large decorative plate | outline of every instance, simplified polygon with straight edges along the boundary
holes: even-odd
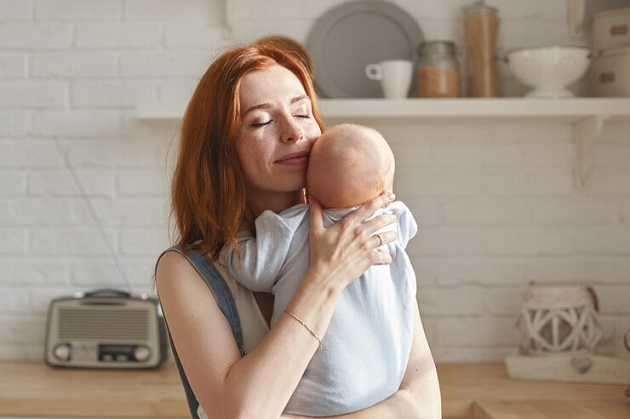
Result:
[[[383,97],[379,82],[366,78],[365,65],[391,59],[406,59],[415,61],[417,47],[423,40],[423,34],[417,23],[406,11],[391,3],[381,0],[373,1],[360,0],[342,4],[331,9],[316,21],[308,37],[307,45],[315,63],[315,85],[320,96],[331,98],[358,98]]]

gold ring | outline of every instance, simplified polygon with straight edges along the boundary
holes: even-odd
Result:
[[[383,241],[380,235],[376,234],[378,235],[374,235],[379,239],[379,243],[377,247],[380,247],[383,243]]]

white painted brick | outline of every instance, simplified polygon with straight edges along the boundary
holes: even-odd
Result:
[[[461,286],[454,288],[440,288],[426,287],[418,291],[418,304],[423,307],[423,314],[430,316],[469,316],[480,315],[485,312],[485,300],[488,293],[486,289],[475,287]]]
[[[0,276],[0,283],[5,286],[19,286],[27,288],[35,288],[43,286],[56,286],[68,283],[68,271],[66,261],[56,258],[22,258],[8,257],[4,255],[0,257],[0,263],[3,267]]]
[[[502,225],[523,225],[530,221],[530,210],[527,204],[517,200],[507,202],[498,199],[490,200],[482,200],[469,199],[456,202],[444,204],[444,220],[445,224],[464,226],[489,225],[501,226]]]
[[[528,278],[525,269],[527,262],[522,258],[516,258],[496,257],[492,258],[474,257],[458,257],[456,258],[442,259],[438,261],[439,277],[439,281],[440,285],[454,286],[466,284],[477,284],[499,286],[514,286],[520,284],[526,283]]]
[[[170,21],[175,15],[178,21],[189,21],[206,22],[209,20],[213,23],[218,25],[222,20],[222,9],[217,9],[217,3],[204,0],[125,0],[123,4],[123,18],[126,20],[138,20],[142,21],[153,20],[159,20]]]
[[[534,258],[527,259],[524,271],[525,278],[528,282],[547,283],[605,283],[609,281],[617,282],[622,281],[615,269],[616,263],[616,259],[607,255],[601,256],[582,256],[577,256]]]
[[[623,286],[616,286],[598,285],[594,287],[595,291],[597,294],[599,302],[599,307],[602,314],[615,314],[630,315],[630,283]]]
[[[31,12],[32,4],[30,1],[22,0],[0,0],[0,21],[24,21],[29,20],[31,16]]]
[[[541,168],[540,170],[526,170],[519,172],[510,172],[495,170],[488,172],[483,181],[485,189],[491,194],[497,196],[507,195],[546,196],[556,195],[561,196],[571,194],[574,190],[574,183],[573,174],[570,170],[562,171]]]
[[[395,191],[406,198],[414,198],[423,195],[452,196],[472,196],[477,195],[483,192],[483,174],[477,172],[461,170],[457,170],[450,168],[440,168],[430,169],[428,168],[414,171],[403,169],[397,171],[394,186]]]
[[[3,336],[2,342],[10,342],[13,344],[42,344],[45,338],[45,326],[46,324],[45,317],[33,315],[25,315],[21,313],[17,315],[4,314],[0,315],[0,336]]]
[[[0,80],[5,79],[18,78],[22,78],[26,77],[27,73],[27,57],[25,54],[13,53],[0,53]]]
[[[141,257],[124,257],[120,259],[126,272],[130,280],[138,290],[144,290],[144,292],[155,295],[156,293],[154,280],[155,266],[157,262],[159,254],[169,246],[167,245],[154,254]]]
[[[37,53],[32,55],[31,72],[32,76],[36,78],[60,78],[64,79],[81,78],[94,78],[113,77],[116,73],[116,68],[117,58],[115,54],[107,52],[74,52]]]
[[[45,198],[29,198],[27,199],[6,199],[0,200],[0,226],[68,226],[85,224],[89,217],[84,204],[81,200],[74,199],[70,200],[53,199]]]
[[[169,240],[168,233],[164,228],[152,229],[128,229],[121,232],[121,252],[126,256],[157,256],[160,252],[169,247]]]
[[[22,167],[35,168],[43,168],[58,167],[63,165],[63,159],[56,145],[50,140],[34,140],[2,141],[0,140],[0,166],[6,168],[18,168]]]
[[[71,47],[72,39],[72,29],[70,26],[55,24],[41,24],[35,25],[19,23],[13,24],[4,24],[0,25],[0,49],[7,50],[18,50],[41,51],[50,50],[67,49]]]
[[[49,111],[39,111],[35,113],[33,124],[33,133],[36,135],[47,136],[58,136],[68,138],[85,138],[104,137],[108,136],[115,137],[120,136],[122,127],[120,110],[51,110]]]
[[[163,27],[161,23],[134,22],[129,24],[113,23],[100,23],[80,24],[76,25],[76,46],[80,49],[119,49],[117,50],[148,48],[157,48],[161,46],[163,34]]]
[[[168,147],[175,142],[181,131],[181,122],[176,120],[152,121],[147,121],[139,120],[135,110],[128,110],[123,116],[123,136],[126,138],[132,138],[145,141],[148,144],[150,144],[151,151],[158,149],[162,151],[162,147]],[[163,155],[160,156],[160,164],[164,164],[165,159]],[[146,156],[153,158],[154,156]]]
[[[26,193],[27,175],[25,171],[7,170],[2,169],[0,172],[0,197],[7,197],[24,196]],[[5,165],[0,164],[1,168]]]
[[[0,97],[0,107],[6,107],[21,108],[25,107],[36,108],[56,108],[66,106],[66,96],[67,87],[65,83],[59,82],[7,81],[9,82],[0,82],[0,89],[3,93]]]
[[[573,232],[573,248],[575,252],[579,254],[612,255],[630,255],[630,226],[603,226],[601,227],[587,227],[578,229]]]
[[[440,321],[438,336],[438,345],[462,346],[473,347],[516,346],[518,341],[515,327],[516,315],[512,317],[478,316],[472,317],[470,316],[444,319]]]
[[[410,242],[407,250],[410,255],[420,255],[424,256],[443,255],[472,255],[483,254],[485,251],[485,237],[486,233],[480,229],[459,229],[437,228],[427,228],[423,230],[422,235]]]
[[[25,254],[27,250],[28,237],[28,233],[25,229],[14,228],[0,227],[0,255],[16,255]]]
[[[191,79],[172,81],[165,81],[159,84],[159,100],[161,101],[173,103],[181,103],[183,110],[189,101],[193,93],[198,80],[195,78],[189,78]]]
[[[422,230],[427,227],[443,224],[442,217],[443,210],[442,209],[442,204],[432,201],[419,198],[415,198],[407,199],[403,196],[397,194],[397,199],[402,200],[410,209],[419,226],[420,234],[422,234]]]
[[[72,167],[117,167],[148,168],[160,167],[164,165],[166,160],[164,152],[155,139],[143,140],[126,140],[112,139],[102,140],[99,139],[91,141],[85,141],[83,140],[72,143],[68,150],[68,158]]]
[[[207,51],[219,40],[223,37],[223,28],[219,26],[213,26],[206,23],[188,23],[186,24],[168,24],[165,29],[165,46],[168,48],[201,48]]]
[[[0,110],[0,139],[21,138],[26,137],[29,131],[31,112],[23,110]]]
[[[151,103],[156,101],[158,91],[155,83],[138,81],[80,81],[72,84],[71,92],[72,104],[76,107],[134,107],[141,103]]]
[[[614,223],[619,221],[621,212],[619,204],[613,201],[604,200],[594,201],[572,200],[544,200],[530,204],[534,223],[538,224],[557,225],[576,225],[599,224],[607,224]]]
[[[132,196],[136,197],[149,196],[162,196],[170,189],[170,181],[167,177],[166,171],[161,169],[146,169],[144,170],[125,170],[118,173],[116,181],[117,191],[120,196]]]
[[[113,201],[109,200],[100,200],[93,199],[92,204],[97,214],[103,225],[122,227],[166,227],[170,210],[166,199],[158,198],[126,198]]]
[[[57,229],[38,229],[30,231],[30,246],[29,250],[32,254],[45,256],[52,255],[96,256],[105,256],[111,253],[110,247],[98,230],[94,228],[86,229],[87,228]],[[109,232],[108,239],[116,249],[114,242],[116,239],[115,235]]]
[[[29,292],[27,288],[6,287],[4,283],[0,287],[0,307],[2,307],[2,314],[27,314],[30,309],[30,303]]]
[[[208,51],[189,52],[171,51],[157,53],[149,52],[123,53],[120,59],[120,75],[125,78],[169,77],[200,77],[211,62]]]
[[[538,256],[553,255],[561,255],[570,253],[572,249],[571,242],[571,232],[558,229],[524,229],[508,228],[510,229],[492,230],[486,233],[487,248],[489,253],[495,255],[503,255],[507,256],[516,255],[534,255]]]
[[[70,272],[72,284],[75,286],[97,289],[98,288],[126,288],[123,278],[126,273],[122,274],[118,269],[115,258],[111,257],[107,258],[99,257],[100,258],[80,259],[76,259],[70,262]]]
[[[593,153],[594,166],[628,167],[630,160],[630,143],[608,142],[598,143]]]
[[[516,142],[531,146],[533,144],[541,144],[558,143],[571,144],[572,134],[571,125],[562,122],[554,121],[549,122],[545,121],[525,122],[521,122],[517,120],[506,119],[498,122],[494,122],[489,127],[491,138],[499,142]]]
[[[434,285],[438,283],[440,276],[440,264],[441,260],[432,259],[428,257],[410,257],[411,262],[414,267],[415,272],[418,285],[418,295],[424,288],[424,286]]]
[[[584,189],[587,193],[595,195],[630,195],[630,167],[611,167],[595,166],[591,171]]]
[[[99,21],[116,20],[120,14],[120,3],[113,1],[91,0],[38,0],[35,16],[37,20],[42,21],[52,20],[55,21]]]
[[[71,196],[79,196],[80,191],[73,178],[70,172],[64,169],[58,170],[34,171],[29,173],[28,186],[29,194],[33,196],[52,196],[57,198]]]

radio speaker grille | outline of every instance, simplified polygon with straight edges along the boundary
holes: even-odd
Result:
[[[148,340],[149,311],[141,309],[119,309],[113,310],[101,309],[63,308],[59,310],[59,325],[58,338],[64,340],[87,339],[138,340]]]

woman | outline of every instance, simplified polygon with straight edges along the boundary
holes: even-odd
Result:
[[[216,298],[186,254],[192,249],[206,256],[207,263],[216,262],[223,246],[235,246],[237,232],[245,230],[254,231],[253,219],[264,210],[278,212],[304,201],[303,187],[310,148],[322,133],[322,124],[311,80],[301,62],[274,47],[254,45],[232,49],[218,57],[201,79],[184,116],[178,160],[173,181],[172,198],[180,248],[165,252],[157,264],[156,284],[176,354],[196,400],[209,418],[289,418],[282,412],[326,330],[338,298],[343,289],[371,265],[391,262],[391,255],[372,251],[381,244],[396,240],[394,231],[373,236],[376,231],[393,222],[392,216],[384,215],[363,223],[375,210],[393,201],[392,193],[381,195],[332,227],[324,229],[321,209],[317,202],[311,202],[310,267],[287,309],[292,315],[282,316],[272,329],[268,328],[272,305],[269,295],[251,293],[222,273],[235,301],[247,355],[243,357],[233,331]],[[441,418],[439,391],[435,366],[417,313],[412,351],[404,380],[398,392],[388,399],[367,409],[343,417],[370,418]]]

